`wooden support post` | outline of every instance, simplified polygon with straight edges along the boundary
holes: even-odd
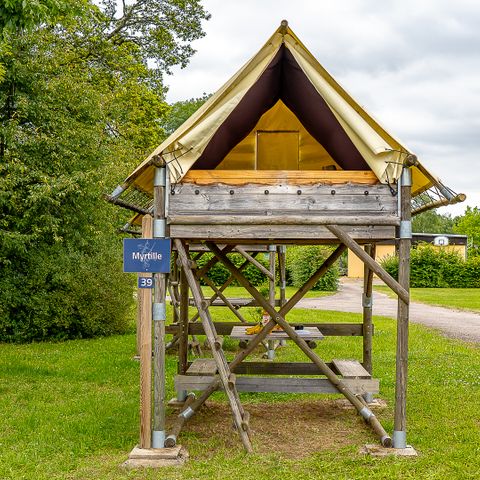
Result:
[[[152,446],[154,448],[164,448],[165,436],[165,397],[166,393],[165,378],[165,333],[166,311],[166,295],[167,275],[164,273],[154,273],[155,282],[153,312],[154,330],[154,392]],[[154,238],[166,238],[166,200],[167,172],[164,163],[155,168],[154,181]]]
[[[283,306],[286,302],[286,245],[281,245],[277,247],[278,251],[278,262],[279,270],[280,292],[280,306]]]
[[[178,252],[174,252],[173,255],[173,262],[172,260],[173,270],[172,274],[170,277],[170,295],[172,300],[173,310],[173,316],[172,323],[179,323],[179,311],[178,307],[179,303],[179,291],[178,287],[179,281],[179,271],[177,262],[178,256]]]
[[[367,254],[355,240],[351,238],[345,230],[337,225],[326,225],[326,228],[329,230],[342,242],[379,277],[405,302],[409,303],[409,292],[392,277],[374,260]]]
[[[286,302],[286,245],[281,245],[277,247],[278,253],[279,278],[280,286],[280,307],[284,306]],[[280,340],[280,346],[286,346],[286,340]]]
[[[219,341],[208,309],[208,305],[204,298],[199,282],[191,269],[190,263],[183,244],[181,240],[176,239],[175,244],[193,296],[197,309],[199,310],[201,321],[211,349],[212,355],[216,363],[221,383],[229,401],[235,425],[239,434],[245,450],[250,454],[253,450],[249,436],[249,432],[244,430],[242,426],[245,413],[238,396],[235,386],[229,385],[229,379],[231,371],[221,348],[217,349]],[[185,414],[184,410],[181,414]]]
[[[406,400],[407,378],[408,356],[408,334],[409,312],[409,299],[398,298],[397,331],[396,371],[395,409],[393,441],[394,448],[407,448],[406,433]],[[401,221],[400,225],[399,248],[399,274],[398,276],[400,285],[408,292],[410,281],[410,253],[412,232],[411,223],[411,191],[412,179],[410,167],[404,166],[401,177],[400,192],[400,215]]]
[[[372,338],[373,334],[372,313],[372,303],[373,271],[364,263],[364,282],[362,302],[363,310],[363,367],[372,375]],[[365,245],[365,251],[371,258],[375,259],[376,245],[374,244]]]
[[[269,304],[275,309],[275,260],[276,245],[269,245],[269,274],[270,272],[269,281]],[[273,360],[275,355],[275,340],[269,340],[268,343],[267,359]]]
[[[181,336],[179,340],[178,363],[178,374],[185,374],[188,367],[188,343],[189,333],[188,329],[189,317],[188,313],[189,305],[189,289],[188,284],[184,270],[181,267],[180,272],[180,320],[179,318]],[[178,392],[177,397],[178,399]]]
[[[277,312],[249,282],[238,270],[232,262],[212,242],[206,242],[211,250],[222,262],[236,279],[269,314],[272,318],[263,329],[269,333],[276,324],[280,325],[288,335],[306,355],[318,368],[337,389],[341,393],[349,400],[359,413],[375,432],[379,438],[383,446],[391,446],[391,439],[382,426],[374,414],[351,390],[328,366],[307,344],[288,323],[280,312]],[[261,332],[256,336],[261,336]]]
[[[152,417],[151,412],[152,401],[151,397],[152,383],[152,289],[139,289],[138,298],[140,315],[139,328],[140,380],[140,448],[151,449],[151,421]],[[142,236],[145,238],[151,238],[153,233],[153,218],[149,215],[145,215],[142,220]]]

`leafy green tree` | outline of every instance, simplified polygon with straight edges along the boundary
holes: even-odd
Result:
[[[471,255],[480,255],[480,209],[477,207],[473,207],[467,206],[464,216],[457,217],[454,227],[454,231],[455,233],[467,235],[469,248],[467,252]]]
[[[211,95],[204,94],[202,97],[185,100],[176,102],[171,105],[171,109],[162,124],[165,132],[169,135],[175,131],[179,127],[208,100]]]
[[[456,220],[449,214],[440,214],[434,209],[419,214],[413,217],[412,222],[412,230],[416,233],[439,233],[448,234],[453,233],[453,227]]]
[[[26,341],[49,338],[79,338],[125,331],[129,325],[132,297],[132,280],[121,272],[121,240],[115,230],[126,221],[129,214],[102,201],[102,194],[111,190],[166,134],[160,126],[169,108],[164,99],[162,76],[168,65],[183,64],[192,52],[188,45],[178,46],[178,57],[173,44],[167,44],[164,57],[161,51],[162,36],[154,36],[150,44],[156,48],[157,66],[149,69],[148,55],[152,52],[135,37],[145,33],[129,21],[122,24],[114,2],[104,2],[98,6],[88,3],[82,11],[47,24],[38,16],[35,24],[17,23],[13,34],[11,24],[4,31],[4,46],[0,53],[0,64],[5,65],[5,75],[0,84],[0,303],[0,341]],[[192,29],[192,38],[201,34],[202,9],[195,18],[188,15],[189,7],[200,2],[178,2],[156,2],[165,5],[175,3],[185,13],[169,31],[174,38],[176,29]],[[150,29],[157,21],[159,30],[164,19],[149,17]],[[150,2],[140,0],[131,4],[139,8]]]

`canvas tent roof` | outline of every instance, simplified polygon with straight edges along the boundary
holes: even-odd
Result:
[[[289,28],[284,20],[281,25],[254,57],[250,60],[196,112],[158,147],[126,180],[119,193],[130,186],[144,192],[151,193],[155,159],[160,155],[168,163],[171,182],[179,182],[189,169],[215,169],[230,151],[250,134],[260,118],[280,103],[295,115],[309,134],[327,153],[337,167],[347,170],[372,170],[381,183],[394,183],[400,176],[403,162],[412,152],[403,144],[389,133],[348,94],[318,62]],[[434,188],[434,195],[423,195],[427,203],[461,201],[455,193],[444,185],[418,161],[413,168],[413,197]]]

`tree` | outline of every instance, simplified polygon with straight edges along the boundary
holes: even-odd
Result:
[[[480,255],[480,209],[477,207],[466,206],[465,215],[457,217],[454,227],[454,232],[457,233],[467,235],[469,248],[467,252],[471,255]]]
[[[131,310],[132,284],[121,271],[121,240],[115,232],[126,220],[129,214],[102,201],[102,194],[111,190],[153,146],[157,145],[165,136],[161,123],[169,109],[164,99],[164,89],[161,78],[168,65],[185,62],[191,51],[184,45],[176,59],[174,45],[167,45],[163,62],[160,36],[150,41],[157,46],[157,68],[149,68],[147,55],[149,51],[128,35],[140,32],[134,24],[118,24],[112,2],[105,2],[98,7],[90,3],[83,10],[68,17],[57,17],[56,23],[40,21],[26,29],[20,22],[14,35],[10,27],[4,30],[4,47],[0,54],[0,63],[5,66],[5,77],[0,83],[0,252],[0,341],[25,341],[48,338],[79,338],[125,331]],[[194,37],[199,35],[200,16],[192,19],[185,14],[174,29],[187,29],[190,21]],[[187,12],[193,2],[175,2]],[[147,1],[137,1],[133,5],[146,5]]]
[[[176,102],[171,105],[171,109],[162,124],[166,134],[170,135],[179,127],[208,100],[211,95],[204,94],[202,97]]]
[[[416,233],[439,233],[446,234],[453,233],[453,226],[456,220],[449,214],[440,214],[434,209],[419,214],[413,217],[412,222],[412,230]]]

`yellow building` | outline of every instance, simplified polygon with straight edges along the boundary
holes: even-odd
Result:
[[[467,236],[461,235],[417,233],[412,233],[412,244],[415,245],[422,242],[431,244],[440,249],[445,249],[449,251],[455,251],[466,260],[467,248]],[[363,273],[364,269],[363,264],[354,253],[348,250],[348,278],[363,278]],[[379,263],[384,257],[395,255],[396,246],[391,240],[386,242],[378,243],[376,247],[376,254],[375,258]]]

